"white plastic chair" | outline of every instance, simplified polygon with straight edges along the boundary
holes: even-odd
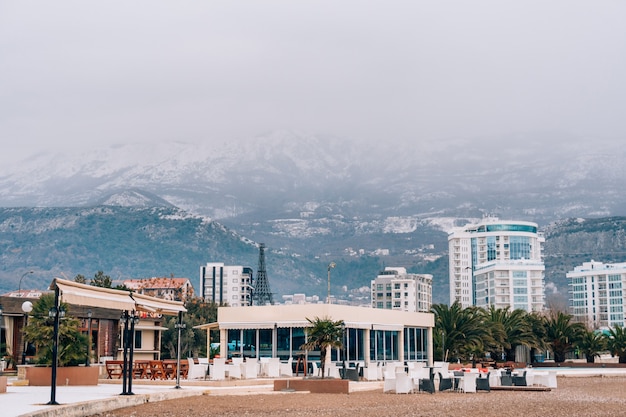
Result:
[[[557,388],[557,371],[555,370],[551,370],[549,371],[548,372],[548,387],[553,388]]]
[[[231,364],[226,365],[226,369],[228,376],[229,379],[241,379],[242,375],[242,364],[231,363]]]
[[[460,390],[466,393],[476,393],[476,378],[478,377],[478,373],[472,372],[464,372],[463,378],[461,380],[461,385]]]
[[[413,380],[405,372],[400,372],[395,374],[395,393],[398,394],[412,393],[414,391]]]
[[[226,365],[225,364],[225,358],[214,358],[213,363],[211,367],[210,378],[212,380],[224,380],[225,378]]]
[[[396,373],[390,369],[386,369],[384,372],[384,376],[383,393],[388,392],[395,391],[396,387]]]
[[[311,362],[312,366],[312,375],[315,376],[320,376],[320,368],[318,368],[317,363],[314,361]]]
[[[258,371],[259,365],[257,361],[252,359],[253,358],[250,358],[242,364],[241,367],[243,378],[248,379],[254,379],[258,377]]]
[[[293,366],[292,368],[293,358],[291,357],[290,356],[288,360],[285,364],[285,362],[281,362],[280,365],[280,376],[287,376],[292,377],[293,375]]]
[[[196,364],[193,358],[187,358],[189,364],[187,376],[187,380],[194,379],[206,378],[208,363],[204,364],[200,363]]]
[[[271,378],[278,378],[280,375],[280,359],[278,358],[270,358],[270,359],[266,365],[266,372],[265,376]]]
[[[370,363],[368,367],[363,368],[363,376],[364,380],[370,381],[374,381],[379,379],[378,374],[379,376],[379,373],[378,366],[374,365],[375,364]]]
[[[328,377],[335,378],[341,378],[340,371],[339,373],[339,369],[337,366],[334,362],[327,362],[325,366],[326,373]]]

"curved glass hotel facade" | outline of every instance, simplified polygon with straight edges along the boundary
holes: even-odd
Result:
[[[449,246],[450,296],[450,303],[457,301],[464,307],[473,306],[519,309],[527,311],[542,311],[544,307],[544,285],[545,267],[543,261],[543,249],[544,237],[540,234],[536,223],[520,221],[504,221],[489,217],[476,224],[472,224],[450,230],[448,237]]]

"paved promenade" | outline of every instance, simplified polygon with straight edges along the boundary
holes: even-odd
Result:
[[[19,416],[38,417],[56,416],[73,417],[93,414],[111,409],[140,404],[190,396],[197,396],[209,393],[213,395],[242,393],[253,393],[272,392],[274,383],[270,380],[239,381],[231,383],[216,384],[209,381],[204,382],[191,382],[181,381],[181,388],[175,388],[175,381],[148,383],[135,382],[132,387],[133,395],[120,395],[122,391],[122,383],[117,381],[113,382],[102,380],[98,386],[58,386],[56,392],[56,400],[59,405],[47,405],[51,397],[51,387],[38,387],[15,385],[16,377],[11,377],[5,394],[0,394],[0,414],[4,417],[15,417]]]

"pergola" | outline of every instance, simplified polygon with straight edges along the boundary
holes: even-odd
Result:
[[[51,398],[48,404],[56,405],[56,371],[58,359],[58,336],[60,316],[60,302],[82,306],[107,308],[121,311],[121,320],[124,324],[124,343],[123,390],[122,395],[132,395],[132,375],[133,343],[129,340],[134,331],[134,327],[138,319],[137,312],[149,312],[167,315],[178,315],[179,320],[177,326],[179,333],[178,338],[177,361],[177,380],[176,387],[180,388],[180,331],[182,327],[182,314],[187,311],[182,302],[165,300],[128,291],[92,286],[58,278],[55,278],[49,288],[54,291],[55,295],[54,307],[51,312],[54,322],[53,352],[51,388]]]

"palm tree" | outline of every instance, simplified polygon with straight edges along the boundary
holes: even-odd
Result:
[[[547,317],[544,322],[546,333],[546,339],[554,354],[554,360],[558,363],[565,361],[566,354],[572,351],[575,344],[579,342],[585,329],[583,323],[572,323],[572,316],[561,312],[556,312]]]
[[[618,356],[619,360],[618,359],[619,363],[626,363],[626,332],[623,326],[616,325],[614,328],[609,329],[609,332],[607,336],[605,336],[607,340],[607,347],[613,357]]]
[[[319,348],[320,352],[321,368],[322,378],[324,378],[325,372],[325,367],[326,355],[329,348],[343,348],[342,342],[345,325],[343,320],[334,321],[328,317],[321,318],[317,317],[313,320],[307,318],[311,326],[306,328],[307,341],[299,348],[306,350],[315,350]]]
[[[602,333],[590,330],[586,330],[582,333],[582,337],[576,345],[580,352],[586,356],[586,361],[589,363],[595,363],[595,358],[600,356],[600,352],[606,349],[606,339]]]
[[[491,333],[495,343],[491,348],[492,357],[497,357],[497,352],[506,352],[506,360],[513,360],[516,346],[524,346],[531,349],[540,347],[541,344],[534,330],[532,317],[528,312],[518,309],[512,311],[508,308],[500,309],[491,306],[485,313],[485,323],[491,329]]]
[[[53,319],[49,317],[48,313],[54,305],[54,294],[43,294],[33,307],[28,324],[24,330],[24,337],[35,345],[37,354],[37,363],[41,364],[52,365],[52,342],[54,330]],[[73,366],[85,363],[87,340],[87,336],[80,332],[80,321],[73,317],[66,315],[59,323],[58,366]],[[64,303],[60,303],[61,310],[68,311],[68,305]]]
[[[450,306],[443,304],[436,304],[432,306],[431,310],[435,315],[435,333],[440,333],[445,341],[445,347],[446,351],[444,357],[447,358],[449,353],[451,358],[458,358],[467,359],[471,357],[475,357],[475,352],[483,347],[492,343],[490,331],[484,324],[482,318],[484,314],[480,308],[474,307],[462,308],[460,303],[456,302]]]

